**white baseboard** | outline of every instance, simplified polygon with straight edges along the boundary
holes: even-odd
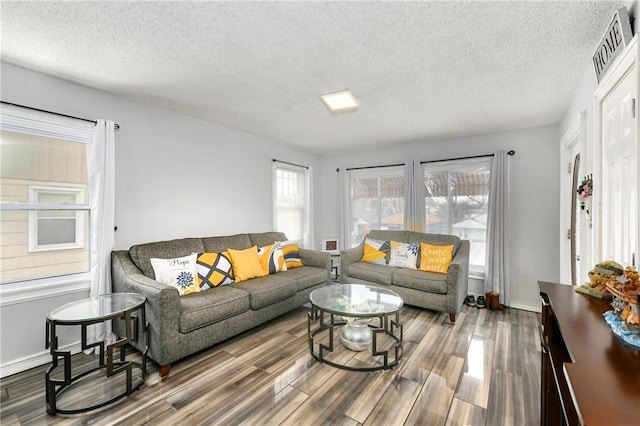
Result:
[[[512,302],[510,306],[510,308],[512,308],[529,311],[534,312],[541,313],[541,304],[535,305],[523,304],[525,303]]]
[[[53,360],[49,351],[44,351],[37,354],[16,360],[0,365],[0,378],[2,378],[36,367],[50,363]],[[81,342],[77,342],[60,348],[61,351],[70,351],[72,355],[79,353],[81,350]]]

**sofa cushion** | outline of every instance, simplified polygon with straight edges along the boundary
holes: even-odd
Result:
[[[250,280],[232,284],[229,286],[246,291],[249,295],[250,309],[259,309],[263,307],[280,301],[296,294],[297,290],[296,282],[289,278],[283,277],[284,273],[250,279]]]
[[[223,320],[249,310],[249,295],[244,291],[227,286],[212,289],[180,298],[179,331],[182,333],[187,333],[195,329],[203,327]]]
[[[129,250],[129,254],[133,262],[142,272],[146,276],[155,280],[155,275],[149,258],[157,258],[166,259],[187,256],[195,252],[205,252],[202,240],[198,238],[184,238],[173,240],[149,243],[132,246]]]
[[[442,274],[409,269],[395,269],[393,274],[392,281],[394,285],[401,287],[409,288],[431,293],[446,294],[447,292],[447,287],[446,282],[447,276],[446,274]]]
[[[297,290],[300,291],[314,286],[320,284],[327,284],[327,270],[322,268],[310,266],[305,266],[300,268],[294,268],[281,273],[284,277],[295,280],[297,285]]]
[[[259,247],[261,247],[272,244],[275,242],[287,241],[287,238],[285,234],[281,232],[265,232],[263,233],[252,233],[248,234],[249,240],[250,238],[251,245],[256,245]]]
[[[364,262],[356,262],[349,265],[347,271],[347,276],[379,284],[390,285],[392,282],[392,275],[396,268]]]
[[[232,249],[239,250],[249,248],[253,245],[250,240],[248,234],[237,234],[235,235],[203,238],[202,242],[205,249],[200,251],[215,252],[222,252],[230,248]]]

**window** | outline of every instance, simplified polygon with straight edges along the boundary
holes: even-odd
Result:
[[[79,188],[29,186],[29,199],[31,204],[42,204],[55,205],[58,210],[33,210],[29,212],[29,252],[78,248],[84,248],[84,228],[83,211],[62,209],[62,207],[85,204],[84,190]]]
[[[490,158],[481,158],[461,161],[430,163],[424,164],[426,192],[426,232],[432,233],[452,234],[471,241],[470,261],[470,273],[481,277],[484,273],[486,237],[490,170]]]
[[[371,229],[381,230],[403,230],[404,218],[404,167],[399,167],[384,167],[350,171],[350,216],[351,232],[349,233],[350,241],[346,241],[349,248],[360,243]]]
[[[307,223],[307,168],[277,164],[274,168],[274,228],[278,231],[285,233],[289,240],[296,240],[300,242],[304,242]]]
[[[93,135],[93,124],[3,105],[0,117],[0,278],[2,284],[65,276],[84,276],[89,270],[90,257],[88,240],[90,220],[88,200],[87,146]]]

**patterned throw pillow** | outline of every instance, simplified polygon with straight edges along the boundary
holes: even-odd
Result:
[[[153,258],[150,259],[154,272],[156,281],[173,286],[177,288],[181,296],[193,293],[199,292],[200,288],[196,282],[196,267],[197,253],[192,253],[191,255],[178,258],[167,259]]]
[[[421,253],[420,270],[439,273],[446,274],[449,266],[452,260],[453,245],[442,246],[432,245],[421,243]]]
[[[280,243],[285,262],[286,269],[289,269],[303,266],[299,251],[299,246],[297,242],[291,241],[284,241]]]
[[[285,258],[279,243],[275,243],[258,249],[258,256],[263,273],[270,274],[287,270],[285,263]]]
[[[200,288],[204,290],[219,286],[230,284],[234,282],[234,278],[233,269],[230,256],[228,252],[217,253],[215,252],[199,253],[197,259],[197,276],[196,281]]]
[[[366,238],[364,246],[364,252],[363,256],[361,260],[365,262],[377,264],[386,265],[386,257],[389,250],[389,243],[386,241],[381,241],[370,238]]]
[[[246,280],[267,275],[262,270],[258,256],[257,245],[244,250],[238,250],[228,249],[228,252],[231,258],[233,270],[236,282],[246,281]]]
[[[394,241],[390,241],[390,258],[388,266],[390,266],[413,269],[417,269],[417,260],[420,247],[418,243],[403,243]]]

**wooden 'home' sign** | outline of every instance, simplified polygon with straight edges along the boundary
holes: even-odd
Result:
[[[613,61],[632,39],[632,32],[627,9],[623,7],[617,10],[607,30],[597,48],[593,56],[593,60],[597,79],[599,83]]]

